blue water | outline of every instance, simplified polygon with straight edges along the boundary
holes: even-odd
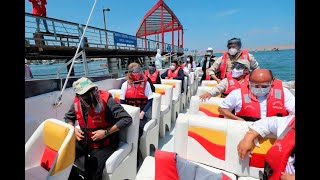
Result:
[[[258,51],[256,52],[252,51],[248,52],[253,55],[258,62],[261,69],[262,68],[266,68],[272,70],[273,73],[276,78],[286,81],[295,80],[295,50],[293,49],[288,49],[290,50],[269,51]],[[219,57],[223,54],[221,53],[215,53],[216,56]]]
[[[295,80],[295,52],[294,48],[289,50],[271,51],[264,51],[250,52],[255,58],[258,61],[260,68],[266,68],[272,70],[275,77],[285,81]],[[50,65],[30,65],[30,66],[35,78],[55,78],[57,77],[56,73],[57,69],[63,66],[63,62]],[[104,64],[106,63],[105,59],[100,61],[93,61],[87,64],[90,71],[90,75],[101,75],[109,73],[105,68],[100,66],[100,64]],[[83,64],[74,64],[75,68],[76,75],[83,75]],[[61,72],[66,73],[61,77],[65,77],[68,69],[64,68]],[[222,55],[221,53],[214,54],[218,57]],[[91,73],[93,71],[100,71],[100,72]]]

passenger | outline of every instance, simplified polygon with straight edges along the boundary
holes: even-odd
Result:
[[[175,60],[171,62],[171,65],[169,69],[163,73],[161,74],[161,78],[164,79],[174,79],[181,80],[182,82],[181,93],[185,92],[184,91],[183,85],[184,77],[184,73],[182,69],[178,66],[178,62]]]
[[[187,64],[185,63],[181,60],[179,62],[179,67],[181,67],[183,69],[184,75],[188,77],[190,72],[188,68],[187,69]]]
[[[142,136],[143,132],[143,128],[149,119],[145,116],[146,113],[152,105],[152,92],[150,84],[145,76],[139,64],[135,63],[132,63],[128,65],[128,73],[126,79],[128,80],[124,82],[121,87],[120,102],[122,104],[126,104],[138,107],[140,108],[140,113],[139,134],[139,138]]]
[[[33,78],[33,76],[30,66],[28,64],[27,59],[25,59],[25,79],[29,79]]]
[[[80,128],[75,128],[76,143],[76,160],[85,155],[85,174],[84,174],[85,179],[90,179],[101,180],[106,161],[118,147],[119,140],[118,137],[118,131],[129,126],[132,122],[132,118],[116,100],[105,90],[99,90],[97,85],[87,78],[83,77],[73,83],[73,89],[75,93],[74,101],[69,111],[65,114],[64,121],[74,127],[76,121],[78,121]],[[79,174],[76,168],[72,167],[69,179],[79,179]]]
[[[216,57],[213,53],[213,49],[211,47],[207,47],[209,48],[206,51],[206,53],[203,58],[202,62],[203,64],[202,63],[202,68],[203,74],[201,78],[201,83],[204,80],[214,80],[214,79],[210,77],[209,72],[210,67],[211,67],[217,58]]]
[[[234,62],[231,73],[228,73],[226,78],[223,79],[217,86],[213,87],[211,91],[210,92],[206,92],[199,96],[199,98],[203,101],[212,97],[214,97],[222,93],[222,97],[226,97],[230,92],[236,89],[239,89],[241,84],[243,83],[247,83],[249,76],[250,70],[249,72],[250,65],[248,60],[244,59],[239,59],[235,64]]]
[[[161,84],[160,74],[159,73],[159,69],[158,71],[155,67],[155,65],[150,65],[148,70],[145,70],[144,72],[145,76],[149,78],[153,85],[154,84]]]
[[[250,64],[250,71],[259,68],[259,64],[258,63],[252,54],[248,53],[248,50],[241,50],[241,45],[242,47],[241,40],[238,38],[233,38],[229,40],[228,39],[227,48],[228,48],[228,52],[224,52],[222,56],[217,59],[210,68],[209,73],[210,76],[219,83],[220,83],[220,81],[226,77],[226,72],[232,71],[231,70],[232,64],[241,58],[241,59],[245,59],[249,60]]]
[[[259,120],[255,122],[251,125],[249,130],[244,137],[240,142],[237,147],[239,157],[243,160],[247,153],[249,157],[251,157],[251,153],[255,145],[254,140],[259,136],[264,137],[269,134],[275,134],[278,138],[273,145],[268,151],[266,155],[264,171],[262,179],[268,179],[295,180],[295,117],[296,116],[292,115],[284,117],[267,117]]]
[[[187,58],[187,65],[186,65],[189,70],[189,72],[194,72],[194,71],[196,68],[196,64],[193,60],[193,57],[190,55],[188,55]]]
[[[290,113],[291,114],[295,114],[295,98],[291,92],[287,88],[283,88],[282,81],[274,78],[271,70],[265,69],[255,69],[250,73],[248,84],[242,84],[240,88],[232,91],[222,102],[219,106],[218,111],[225,117],[231,119],[239,120],[254,121],[258,120],[262,118],[273,116],[286,116]],[[235,110],[235,115],[230,111]]]

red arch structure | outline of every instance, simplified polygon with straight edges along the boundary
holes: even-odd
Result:
[[[144,37],[145,39],[145,47],[147,47],[147,36],[152,35],[156,35],[156,36],[158,40],[156,41],[159,41],[159,34],[161,34],[162,40],[161,38],[162,46],[162,51],[163,53],[165,49],[164,40],[164,33],[168,32],[172,32],[172,40],[171,51],[175,53],[174,44],[174,32],[178,30],[178,48],[183,48],[183,33],[184,35],[183,27],[179,20],[174,13],[163,0],[159,0],[144,16],[136,33],[136,36],[141,38]],[[181,30],[181,35],[180,33]],[[181,37],[181,42],[180,40]]]

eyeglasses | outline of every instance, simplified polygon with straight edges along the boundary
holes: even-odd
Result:
[[[249,81],[249,85],[252,87],[259,88],[267,88],[271,87],[272,83],[273,82],[259,83],[254,83]]]
[[[134,67],[130,69],[129,68],[129,73],[132,73],[137,74],[142,72],[142,69],[139,67]]]

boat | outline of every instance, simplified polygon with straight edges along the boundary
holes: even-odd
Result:
[[[201,67],[197,67],[195,71],[190,73],[189,78],[185,79],[185,88],[189,89],[183,93],[180,92],[181,82],[173,80],[162,80],[162,84],[156,85],[156,90],[151,114],[154,124],[147,127],[146,133],[140,147],[137,147],[137,129],[139,108],[126,105],[122,105],[125,109],[132,117],[134,121],[127,130],[123,131],[122,141],[117,151],[106,162],[103,179],[121,180],[124,179],[136,180],[147,179],[154,179],[155,173],[154,165],[155,167],[154,157],[156,150],[160,150],[168,152],[178,152],[181,157],[197,165],[215,173],[222,173],[232,179],[237,179],[239,175],[243,179],[258,179],[260,167],[249,167],[249,161],[247,158],[244,163],[241,163],[235,151],[226,151],[224,156],[218,153],[231,146],[235,146],[241,136],[245,131],[246,122],[240,122],[218,117],[208,116],[217,113],[215,109],[222,98],[216,97],[209,100],[207,104],[200,104],[198,94],[213,86],[217,82],[200,83],[202,72]],[[66,124],[63,120],[64,115],[69,109],[73,102],[74,94],[72,87],[66,87],[67,81],[65,81],[62,88],[47,92],[42,92],[32,96],[25,98],[25,147],[26,158],[25,171],[26,179],[32,179],[36,180],[45,177],[49,179],[67,179],[71,166],[79,166],[79,162],[72,163],[72,149],[67,147],[72,145],[71,141],[74,129]],[[119,90],[126,77],[122,77],[116,78],[111,78],[95,81],[99,88],[109,91],[115,99],[119,98]],[[207,137],[210,141],[215,142],[207,145],[213,147],[220,147],[219,151],[210,150],[203,143],[206,139],[197,138],[196,134],[204,135],[204,131],[212,133],[232,140],[224,143],[221,147],[216,145],[222,142],[217,142]],[[49,164],[40,165],[40,161],[44,159],[49,161],[42,150],[45,150],[55,154],[49,169]],[[137,154],[137,148],[145,149],[144,158],[140,167],[136,168]],[[159,69],[161,73],[167,70],[169,64],[165,64],[163,69]],[[46,147],[51,145],[57,148],[54,152]],[[189,131],[194,135],[192,140],[188,135]],[[66,151],[70,152],[69,156],[64,155]],[[43,138],[42,133],[47,133],[48,135]],[[165,105],[167,110],[161,111]],[[61,136],[61,132],[65,132],[65,136]],[[74,59],[74,63],[81,62]],[[204,83],[208,87],[201,87]],[[247,168],[245,172],[240,168]],[[228,133],[233,130],[237,133]],[[270,148],[270,143],[265,145]],[[26,80],[29,82],[34,80]],[[292,90],[294,93],[294,86]]]

